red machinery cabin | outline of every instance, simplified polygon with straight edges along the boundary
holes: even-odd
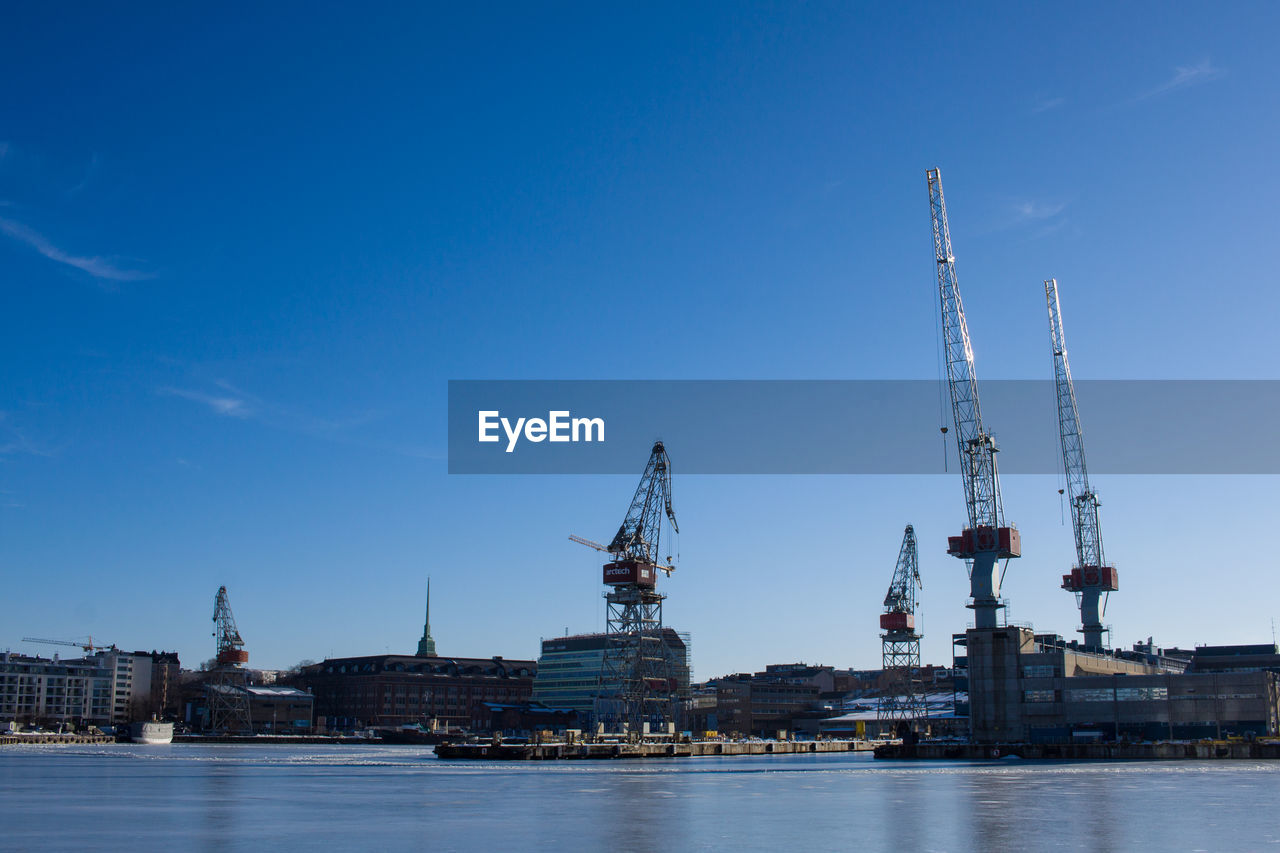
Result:
[[[1069,591],[1078,592],[1087,588],[1095,588],[1107,591],[1118,591],[1118,571],[1113,567],[1084,566],[1086,567],[1073,569],[1069,575],[1063,575],[1062,588]]]
[[[240,664],[247,663],[249,657],[248,652],[240,649],[228,648],[219,652],[217,656],[217,664]]]
[[[603,582],[612,586],[633,584],[653,588],[656,584],[656,570],[652,564],[633,560],[625,560],[606,563],[603,567]]]
[[[899,612],[890,612],[881,614],[880,619],[880,628],[887,631],[914,631],[914,614]]]
[[[1020,532],[1015,528],[1009,527],[991,528],[986,526],[975,529],[966,528],[960,536],[948,537],[948,553],[957,556],[968,557],[978,553],[996,551],[999,558],[1015,558],[1021,555]]]

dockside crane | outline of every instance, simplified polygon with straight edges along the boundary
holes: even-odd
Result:
[[[959,536],[948,537],[948,554],[967,561],[970,580],[970,606],[974,611],[976,628],[997,628],[999,611],[1006,605],[999,596],[1008,559],[1020,556],[1020,538],[1016,527],[1005,525],[996,460],[997,444],[982,422],[973,354],[956,274],[940,172],[937,168],[927,171],[941,315],[944,353],[956,441],[962,474],[969,523]]]
[[[885,691],[878,705],[878,720],[918,720],[928,715],[924,691],[919,679],[921,664],[920,642],[923,636],[916,632],[915,619],[917,592],[922,586],[918,565],[918,548],[913,526],[908,524],[905,529],[894,573],[884,601],[884,612],[879,616],[882,631],[882,663],[886,679]]]
[[[663,636],[662,605],[665,596],[656,591],[656,575],[659,570],[669,576],[675,568],[673,557],[661,553],[663,527],[669,524],[674,534],[680,532],[672,505],[671,464],[662,441],[656,441],[623,522],[608,546],[572,535],[569,539],[608,554],[613,558],[603,566],[603,583],[608,586],[606,632],[609,638],[603,662],[606,683],[596,703],[595,716],[602,723],[627,723],[633,732],[640,730],[642,723],[673,723],[678,710],[677,689],[667,645]]]
[[[1085,645],[1090,648],[1104,649],[1106,629],[1102,622],[1109,593],[1118,589],[1118,574],[1115,568],[1107,565],[1104,554],[1099,517],[1100,502],[1088,479],[1082,429],[1067,352],[1056,279],[1044,281],[1050,328],[1051,349],[1053,358],[1058,418],[1065,476],[1065,491],[1070,508],[1075,539],[1077,562],[1069,574],[1063,575],[1062,588],[1074,593],[1080,613]]]
[[[253,734],[247,671],[244,667],[248,660],[248,652],[244,650],[244,642],[237,628],[226,587],[221,585],[216,595],[213,621],[215,625],[216,653],[213,669],[205,686],[209,715],[208,728],[215,732]]]
[[[90,635],[86,641],[76,641],[26,637],[22,638],[22,642],[28,642],[51,645],[58,645],[79,648],[91,655],[98,651],[116,650],[115,644],[107,644],[95,643]]]

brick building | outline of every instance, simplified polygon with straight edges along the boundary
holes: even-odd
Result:
[[[408,724],[484,730],[491,715],[482,703],[517,704],[530,701],[536,664],[533,660],[508,660],[498,657],[480,659],[430,656],[380,655],[329,659],[305,668],[296,682],[313,693],[317,728],[346,729],[367,726],[396,726]]]

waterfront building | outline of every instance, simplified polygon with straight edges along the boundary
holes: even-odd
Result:
[[[40,724],[107,725],[113,720],[115,672],[106,662],[96,659],[64,660],[22,656],[6,652],[0,660],[0,722],[24,725]]]
[[[80,659],[47,659],[5,653],[0,664],[0,720],[23,724],[66,723],[74,725],[118,725],[160,714],[168,685],[176,679],[177,653],[125,652],[112,648]]]
[[[533,699],[547,706],[575,710],[585,726],[597,721],[606,722],[608,697],[618,694],[619,686],[610,682],[605,664],[605,653],[611,642],[609,633],[591,633],[543,640],[532,691]],[[690,697],[690,635],[667,628],[662,628],[662,639],[677,707],[683,712],[683,706]]]
[[[1027,628],[1010,626],[991,629],[973,629],[955,637],[957,679],[968,689],[969,707],[957,706],[957,713],[967,710],[972,738],[978,743],[1092,741],[1219,738],[1230,735],[1259,736],[1280,734],[1280,658],[1274,646],[1200,647],[1190,660],[1149,650],[1100,653],[1086,650],[1055,635],[1037,635]]]
[[[197,729],[206,730],[209,725],[208,693],[215,692],[247,696],[251,728],[256,734],[305,734],[312,730],[314,718],[314,698],[311,693],[293,686],[271,685],[204,684],[188,690],[188,699],[183,716],[186,723]]]
[[[530,660],[508,660],[498,656],[491,658],[464,658],[412,655],[377,655],[360,657],[328,659],[304,668],[296,681],[313,694],[318,727],[322,717],[325,727],[333,729],[420,724],[435,728],[482,730],[490,715],[481,703],[518,704],[530,700],[536,664]]]
[[[707,685],[714,688],[716,702],[713,728],[723,734],[775,736],[779,730],[792,731],[796,716],[807,717],[820,710],[818,685],[801,679],[789,679],[783,674],[766,673],[740,673],[709,681]]]

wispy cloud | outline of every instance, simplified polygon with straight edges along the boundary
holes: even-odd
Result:
[[[10,417],[8,412],[0,411],[0,457],[11,455],[54,456],[55,452],[30,439],[26,432],[14,423]]]
[[[204,405],[217,414],[223,416],[244,419],[253,416],[254,412],[244,399],[231,396],[220,396],[192,390],[169,387],[158,389],[162,395],[173,396],[192,401]]]
[[[1030,111],[1034,114],[1042,113],[1056,108],[1064,104],[1065,100],[1061,97],[1054,97],[1056,98],[1039,99]]]
[[[83,257],[70,254],[57,247],[44,236],[20,222],[0,217],[0,232],[31,247],[48,259],[80,270],[95,278],[111,281],[133,281],[153,278],[152,274],[144,272],[122,268],[108,258],[97,256]]]
[[[90,160],[86,168],[82,179],[75,185],[65,191],[64,195],[68,196],[72,196],[83,190],[89,183],[94,176],[100,164],[100,157],[95,151],[91,156]]]
[[[1066,207],[1065,203],[1052,204],[1030,201],[1026,201],[1015,204],[1015,224],[1025,222],[1046,220],[1058,216]]]
[[[447,457],[441,452],[433,448],[359,435],[360,429],[383,419],[382,413],[370,411],[340,418],[319,416],[269,400],[242,390],[226,380],[220,379],[210,383],[216,391],[167,386],[157,389],[158,394],[184,399],[200,405],[215,415],[257,423],[270,428],[353,446],[368,448],[418,459],[441,460]],[[191,464],[185,459],[178,459],[177,464],[186,466]]]
[[[1171,77],[1159,86],[1139,94],[1136,100],[1141,100],[1157,96],[1219,78],[1225,75],[1225,70],[1215,67],[1208,58],[1193,66],[1177,67]]]
[[[983,230],[989,233],[997,233],[1007,231],[1021,231],[1030,239],[1036,239],[1053,233],[1067,226],[1069,201],[1047,201],[1031,199],[1011,199],[1006,201]]]

